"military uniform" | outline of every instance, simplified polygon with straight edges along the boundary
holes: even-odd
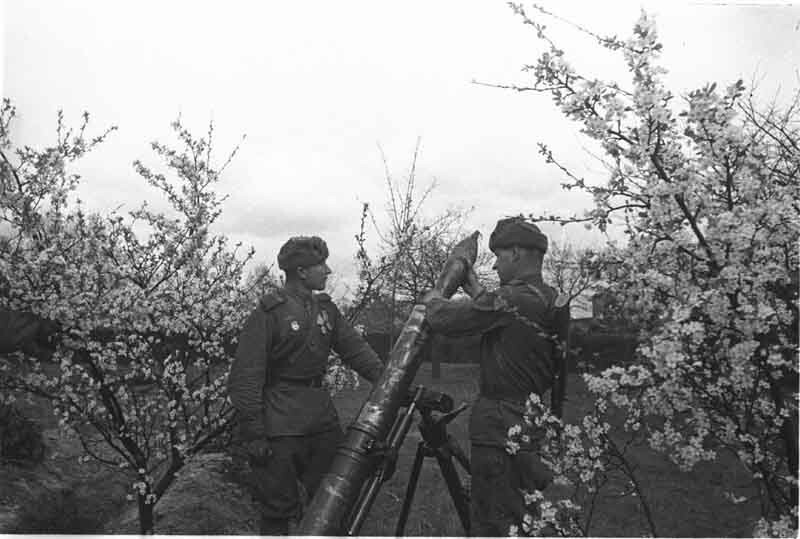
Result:
[[[330,351],[335,350],[345,363],[371,382],[378,380],[384,366],[375,353],[342,315],[328,295],[285,288],[265,296],[247,320],[241,334],[228,382],[228,393],[238,412],[238,440],[242,442],[268,438],[273,453],[263,462],[251,463],[248,480],[255,496],[263,503],[262,532],[266,521],[281,521],[298,515],[300,509],[298,479],[309,495],[313,493],[335,455],[337,446],[343,435],[336,410],[328,391],[322,384]]]
[[[559,348],[556,336],[564,319],[564,307],[555,290],[543,283],[540,274],[533,274],[509,282],[492,292],[483,292],[471,301],[453,301],[436,298],[428,302],[426,318],[434,332],[450,336],[481,335],[479,394],[472,407],[469,425],[471,448],[471,534],[478,536],[507,536],[511,524],[520,524],[526,510],[521,490],[544,489],[551,480],[551,474],[534,452],[534,441],[512,456],[505,449],[509,427],[522,424],[526,398],[532,393],[541,395],[551,388],[556,374]],[[498,242],[490,242],[490,247],[496,247]]]

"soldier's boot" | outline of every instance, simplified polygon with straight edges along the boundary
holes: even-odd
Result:
[[[287,536],[289,532],[289,523],[288,519],[262,517],[260,523],[260,535],[265,536]]]

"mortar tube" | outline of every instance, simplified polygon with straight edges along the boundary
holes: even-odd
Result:
[[[377,463],[369,456],[374,444],[385,439],[422,360],[421,349],[429,337],[429,329],[425,319],[425,306],[416,304],[391,352],[386,367],[361,409],[356,419],[349,427],[344,442],[340,444],[330,470],[322,479],[296,531],[298,535],[332,536],[341,535],[346,528],[348,518],[365,482],[374,472]],[[465,278],[467,270],[476,260],[478,232],[475,232],[457,245],[448,259],[436,284],[436,289],[444,298],[452,295]]]

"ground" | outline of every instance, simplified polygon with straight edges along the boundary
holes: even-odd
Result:
[[[5,463],[0,465],[0,533],[98,533],[105,523],[124,508],[127,481],[107,467],[95,462],[81,463],[78,459],[83,454],[78,438],[62,432],[58,428],[57,421],[43,400],[20,400],[16,403],[26,416],[37,421],[42,428],[47,450],[44,462],[35,466]]]
[[[724,497],[723,492],[730,489],[740,495],[749,489],[747,474],[734,459],[724,455],[720,462],[700,466],[690,473],[684,473],[659,454],[644,446],[633,451],[652,510],[658,535],[672,537],[751,537],[753,523],[757,519],[758,509],[754,503],[735,505]],[[405,531],[406,535],[441,536],[463,536],[463,531],[435,461],[426,459]],[[362,530],[363,535],[393,535],[420,435],[412,429],[401,451],[395,475],[384,485]],[[636,499],[608,496],[600,499],[591,531],[591,536],[644,536],[649,531]],[[477,390],[477,367],[473,365],[444,364],[440,380],[431,380],[430,365],[424,364],[414,382],[450,394],[456,403],[471,402]],[[565,420],[575,422],[591,400],[580,377],[571,374],[568,386],[568,400],[565,407]],[[343,422],[348,423],[358,412],[369,391],[368,383],[357,390],[340,394],[336,399]],[[450,424],[449,430],[468,451],[467,430],[469,409]]]
[[[46,462],[32,469],[8,464],[0,466],[0,533],[26,532],[117,533],[124,530],[113,526],[125,514],[130,514],[133,505],[125,500],[125,480],[98,464],[77,464],[80,448],[74,439],[60,435],[43,406],[29,406],[26,411],[43,421],[50,450]],[[683,473],[661,456],[645,447],[639,447],[633,452],[656,523],[658,535],[676,537],[726,537],[749,536],[759,509],[751,502],[735,505],[722,495],[727,490],[740,495],[749,493],[748,476],[733,458],[725,457],[720,462],[704,465],[689,473]],[[463,531],[435,461],[426,458],[404,534],[415,536],[463,536]],[[400,452],[396,473],[381,489],[362,531],[363,535],[393,535],[420,435],[413,426]],[[591,533],[595,536],[644,536],[648,531],[636,499],[608,496],[600,499]],[[447,393],[458,403],[471,401],[476,391],[476,366],[443,364],[441,380],[431,380],[430,366],[425,364],[414,382]],[[348,425],[358,412],[369,391],[369,384],[364,381],[359,389],[342,391],[335,399],[344,426]],[[565,414],[567,421],[578,419],[589,402],[585,387],[577,376],[571,375]],[[466,450],[468,410],[451,423],[448,429]],[[169,503],[179,507],[191,506],[192,490],[176,488]],[[173,522],[168,533],[179,533]],[[136,534],[127,524],[125,531]]]

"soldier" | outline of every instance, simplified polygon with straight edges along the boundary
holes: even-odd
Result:
[[[505,451],[509,427],[522,424],[526,398],[532,393],[542,395],[553,386],[561,351],[560,338],[565,336],[569,318],[568,304],[555,290],[543,282],[540,266],[549,242],[537,226],[519,217],[500,220],[490,237],[489,246],[496,256],[494,267],[499,276],[500,288],[488,292],[479,283],[473,268],[469,270],[464,287],[472,301],[447,301],[434,292],[427,296],[427,319],[433,332],[451,336],[481,335],[479,394],[472,408],[469,426],[471,446],[471,511],[470,534],[477,536],[507,536],[511,525],[521,523],[525,512],[523,490],[544,489],[552,479],[548,470],[535,454],[533,442],[513,455]]]
[[[285,287],[263,297],[243,327],[228,382],[228,393],[238,412],[238,440],[248,457],[251,471],[246,478],[263,507],[260,532],[264,535],[288,535],[288,519],[298,517],[301,509],[298,480],[310,497],[331,463],[343,434],[331,397],[322,385],[330,349],[335,350],[345,362],[372,383],[379,378],[384,366],[377,355],[345,319],[327,294],[312,292],[323,290],[331,270],[326,263],[328,252],[325,242],[317,237],[293,237],[282,246],[278,255],[278,265],[286,274]]]

